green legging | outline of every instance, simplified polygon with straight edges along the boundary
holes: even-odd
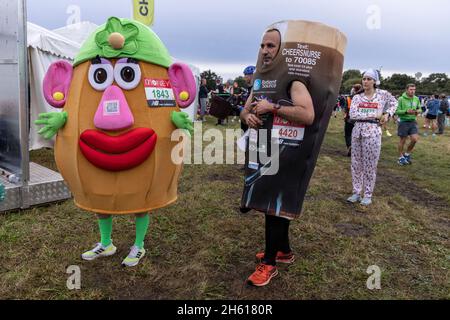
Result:
[[[144,216],[136,216],[136,233],[135,246],[137,246],[141,250],[144,246],[144,240],[147,233],[148,228],[149,224],[149,214],[145,214]]]
[[[149,223],[149,213],[141,216],[136,216],[136,237],[134,245],[142,249],[144,245],[144,240],[148,229]],[[100,231],[101,239],[101,244],[105,247],[109,246],[112,242],[111,238],[112,230],[112,226],[113,220],[111,215],[106,218],[99,218],[98,221]]]

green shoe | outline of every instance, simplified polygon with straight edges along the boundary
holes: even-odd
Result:
[[[146,252],[144,248],[141,249],[136,246],[132,246],[129,255],[123,260],[122,265],[122,266],[127,267],[131,267],[136,266],[139,262],[144,256]]]
[[[98,243],[93,249],[82,254],[82,259],[84,260],[91,261],[99,257],[105,257],[114,255],[118,249],[111,243],[109,246],[105,247],[100,243]]]

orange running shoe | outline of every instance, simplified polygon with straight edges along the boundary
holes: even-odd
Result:
[[[276,266],[267,265],[262,263],[256,267],[256,271],[248,278],[247,283],[254,286],[260,287],[264,286],[268,284],[272,278],[278,275],[278,271]]]
[[[295,257],[293,253],[291,252],[287,254],[284,253],[280,251],[278,251],[276,257],[276,263],[289,264],[293,263],[295,261]],[[261,261],[264,257],[265,252],[260,252],[256,254],[256,258]]]

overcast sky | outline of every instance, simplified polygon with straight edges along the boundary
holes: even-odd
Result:
[[[378,68],[382,67],[383,75],[387,76],[394,72],[403,72],[413,75],[419,71],[426,75],[433,72],[445,72],[450,75],[450,0],[342,0],[336,1],[314,0],[227,0],[223,1],[207,0],[155,0],[155,22],[153,29],[167,46],[172,56],[198,66],[202,71],[209,68],[223,76],[225,80],[240,75],[245,66],[255,63],[262,33],[265,27],[276,21],[291,19],[299,19],[321,22],[336,27],[348,36],[348,44],[345,60],[345,69],[354,68],[363,70],[371,67]],[[28,0],[28,20],[50,29],[62,27],[71,21],[72,14],[67,12],[70,6],[79,6],[82,20],[102,24],[111,16],[131,17],[131,0]]]

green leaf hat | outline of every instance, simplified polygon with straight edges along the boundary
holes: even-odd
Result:
[[[106,24],[99,27],[83,44],[78,55],[76,57],[74,63],[74,67],[84,62],[99,56],[103,58],[132,58],[168,68],[173,63],[167,49],[159,38],[150,28],[139,22],[122,18],[110,17]]]

